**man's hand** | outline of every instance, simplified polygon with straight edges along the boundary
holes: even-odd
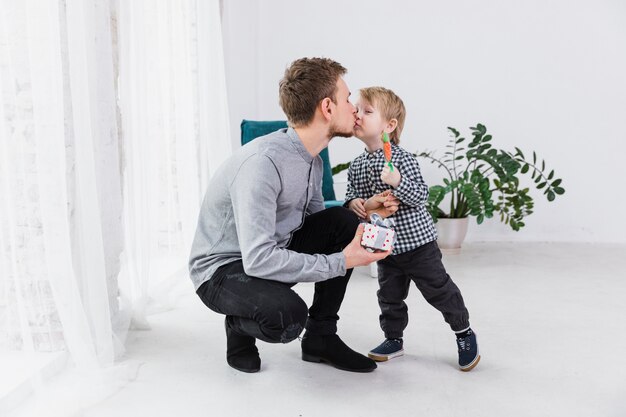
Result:
[[[365,200],[361,198],[356,198],[352,200],[351,200],[348,206],[349,209],[357,214],[357,216],[363,219],[365,219],[367,215],[366,211],[364,206]]]
[[[355,236],[348,246],[346,246],[342,252],[346,259],[346,270],[358,266],[364,266],[376,261],[383,259],[391,253],[392,247],[389,251],[375,252],[371,253],[361,246],[361,241],[364,230],[364,225],[360,224],[357,229]]]
[[[398,209],[400,202],[391,192],[390,190],[385,191],[385,192],[375,195],[370,198],[363,204],[366,211],[366,218],[368,221],[372,213],[379,214],[381,217],[386,218],[394,214]]]
[[[396,166],[392,171],[386,163],[381,172],[381,176],[380,177],[383,182],[393,187],[393,188],[397,188],[401,181],[401,175],[399,171]]]

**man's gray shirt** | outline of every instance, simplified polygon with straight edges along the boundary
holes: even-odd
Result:
[[[189,264],[190,274],[196,290],[213,275],[220,266],[239,260],[243,261],[244,271],[250,276],[289,283],[298,282],[318,282],[346,274],[345,256],[340,252],[329,255],[318,254],[312,255],[299,253],[286,249],[294,233],[302,226],[305,216],[324,209],[321,187],[322,171],[322,161],[319,155],[314,158],[310,155],[293,128],[280,130],[252,141],[241,148],[219,167],[210,180],[201,208],[196,233],[192,246]]]

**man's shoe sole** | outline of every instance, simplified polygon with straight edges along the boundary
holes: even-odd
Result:
[[[329,364],[338,369],[346,371],[364,373],[371,372],[377,368],[376,364],[371,368],[362,369],[358,369],[343,367],[324,358],[317,356],[308,354],[303,352],[302,355],[302,360],[305,361],[315,363],[325,363]]]
[[[386,355],[381,355],[374,353],[370,352],[368,353],[368,357],[378,362],[382,362],[387,361],[396,357],[403,356],[404,352],[405,351],[402,350]]]
[[[248,369],[250,368],[241,368],[228,363],[229,366],[239,371],[247,373],[255,373],[259,371],[260,371],[260,367],[258,368]]]
[[[478,363],[480,361],[481,357],[479,354],[474,360],[474,361],[464,367],[460,367],[460,370],[464,372],[468,372],[472,370]]]

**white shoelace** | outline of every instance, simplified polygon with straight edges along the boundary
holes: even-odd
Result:
[[[466,343],[465,339],[459,339],[459,343],[460,347],[461,350],[465,350]]]

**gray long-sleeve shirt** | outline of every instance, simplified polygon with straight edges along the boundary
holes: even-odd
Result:
[[[289,127],[256,139],[239,149],[219,167],[210,180],[201,208],[196,233],[192,246],[189,264],[191,278],[196,289],[210,278],[220,266],[241,259],[246,273],[254,277],[284,282],[317,282],[346,274],[345,256],[340,252],[329,255],[318,254],[312,255],[299,253],[286,249],[294,232],[301,227],[306,215],[314,213],[324,208],[321,190],[322,161],[319,156],[311,157],[295,131]]]

